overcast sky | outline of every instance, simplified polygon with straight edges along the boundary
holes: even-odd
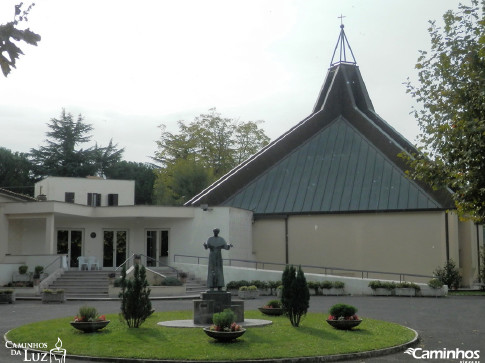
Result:
[[[25,54],[17,61],[17,66],[7,78],[0,76],[0,145],[14,151],[26,152],[43,144],[49,120],[60,115],[62,108],[75,115],[82,113],[87,123],[94,125],[93,140],[104,146],[111,139],[125,149],[124,160],[147,163],[155,151],[160,132],[157,125],[166,124],[170,131],[176,131],[176,121],[189,120],[215,106],[224,116],[246,121],[265,120],[263,127],[270,138],[274,139],[310,114],[327,72],[340,29],[340,14],[344,15],[345,30],[376,112],[413,143],[419,130],[410,112],[414,101],[405,92],[403,82],[416,76],[415,65],[419,50],[429,49],[428,20],[442,21],[442,16],[448,9],[457,9],[457,0],[302,0],[298,1],[270,0],[219,1],[191,0],[152,1],[142,0],[37,0],[26,25],[43,37],[38,46],[20,45]],[[14,5],[21,0],[0,0],[0,23],[11,21],[14,14]]]

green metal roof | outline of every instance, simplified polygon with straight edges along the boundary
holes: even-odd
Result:
[[[416,153],[414,146],[376,114],[357,65],[341,63],[330,68],[317,100],[312,114],[188,201],[186,205],[196,206],[202,204],[232,206],[251,210],[258,214],[328,213],[446,209],[453,208],[450,191],[446,190],[436,191],[426,184],[409,180],[404,173],[408,166],[397,154],[402,153]]]
[[[339,117],[328,126],[263,173],[251,183],[221,204],[251,210],[257,214],[275,214],[321,212],[376,211],[393,210],[435,209],[440,207],[431,197],[415,184],[382,153],[363,136],[343,117]]]

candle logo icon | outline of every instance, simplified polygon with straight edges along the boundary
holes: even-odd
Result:
[[[60,338],[58,336],[58,340],[54,348],[50,350],[50,363],[65,363],[66,353],[66,349],[62,349],[62,342]]]

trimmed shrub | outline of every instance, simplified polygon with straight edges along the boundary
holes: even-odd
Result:
[[[27,273],[28,269],[28,266],[26,265],[23,265],[19,266],[18,270],[19,274],[23,274],[22,275]]]
[[[333,287],[333,283],[330,281],[323,281],[320,283],[320,287],[323,289],[331,289]]]
[[[235,315],[234,313],[230,308],[226,309],[222,312],[213,314],[213,324],[219,327],[223,330],[226,329],[230,329],[232,323],[235,322]]]
[[[337,281],[333,282],[333,287],[337,289],[343,289],[345,287],[345,283],[341,281]]]
[[[340,304],[336,304],[331,307],[329,311],[330,315],[338,319],[340,317],[349,317],[355,315],[358,310],[353,306],[341,303]]]
[[[384,282],[377,280],[378,281],[373,281],[369,282],[368,286],[372,288],[371,289],[375,290],[376,289],[381,288],[389,290],[393,290],[396,286],[394,282]]]
[[[301,319],[306,313],[309,307],[309,302],[310,296],[305,276],[300,265],[297,271],[293,265],[288,265],[285,269],[282,276],[282,281],[283,285],[281,301],[285,314],[290,320],[292,326],[297,327],[299,326]]]
[[[431,288],[435,289],[439,289],[443,287],[443,283],[438,279],[437,278],[433,278],[428,282],[428,286]]]

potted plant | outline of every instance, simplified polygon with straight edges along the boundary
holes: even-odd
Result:
[[[22,265],[18,267],[18,271],[20,275],[24,275],[26,274],[28,270],[28,266],[26,265]]]
[[[222,342],[232,341],[230,340],[236,339],[244,334],[246,330],[239,325],[235,321],[235,316],[234,312],[230,309],[226,309],[222,312],[213,314],[213,324],[208,328],[203,328],[204,332],[209,336]]]
[[[281,285],[281,281],[269,281],[268,284],[268,286],[270,290],[270,295],[276,295],[277,293],[277,288]]]
[[[423,288],[421,291],[421,295],[424,296],[429,296],[438,297],[446,295],[445,290],[442,281],[436,278],[432,278],[429,282],[428,281],[427,288]]]
[[[187,273],[182,271],[183,272],[178,273],[178,277],[180,281],[181,283],[182,281],[182,284],[186,283],[186,282],[188,275]]]
[[[330,314],[326,321],[333,327],[340,330],[349,330],[359,325],[363,321],[356,315],[357,309],[353,306],[345,304],[336,304],[331,307],[329,311]]]
[[[373,290],[373,294],[376,296],[388,296],[392,295],[392,291],[394,290],[395,286],[396,285],[392,282],[384,282],[377,280],[369,282],[368,286]]]
[[[54,290],[48,289],[44,289],[42,292],[42,302],[45,303],[52,303],[50,302],[59,303],[64,303],[65,301],[64,290],[60,289]]]
[[[34,285],[38,285],[39,282],[41,278],[42,273],[43,275],[44,267],[42,266],[35,266],[33,277],[34,281]]]
[[[101,329],[105,327],[109,324],[110,320],[106,320],[105,315],[99,316],[97,312],[96,308],[87,306],[82,306],[72,322],[70,322],[71,326],[86,333],[94,332]]]
[[[10,289],[6,289],[4,290],[0,290],[0,303],[13,303],[15,300],[15,294],[14,290]]]
[[[320,286],[320,284],[319,282],[309,281],[307,283],[308,287],[310,290],[314,290],[316,296],[320,294],[319,290]]]
[[[395,285],[395,295],[398,296],[407,296],[411,297],[416,296],[418,291],[420,291],[420,287],[417,284],[408,282],[401,282]]]
[[[282,296],[283,285],[279,285],[276,290],[276,296],[279,298],[283,297]]]
[[[324,281],[319,285],[321,286],[323,295],[343,295],[344,293],[343,288],[344,290],[345,283],[340,281],[334,281],[336,282],[328,281]]]
[[[262,307],[258,308],[262,313],[266,315],[277,316],[282,315],[284,312],[282,305],[280,300],[270,300],[267,304]]]
[[[241,286],[239,289],[238,296],[242,299],[255,299],[259,294],[259,292],[256,286],[254,285],[250,285],[252,286]]]

